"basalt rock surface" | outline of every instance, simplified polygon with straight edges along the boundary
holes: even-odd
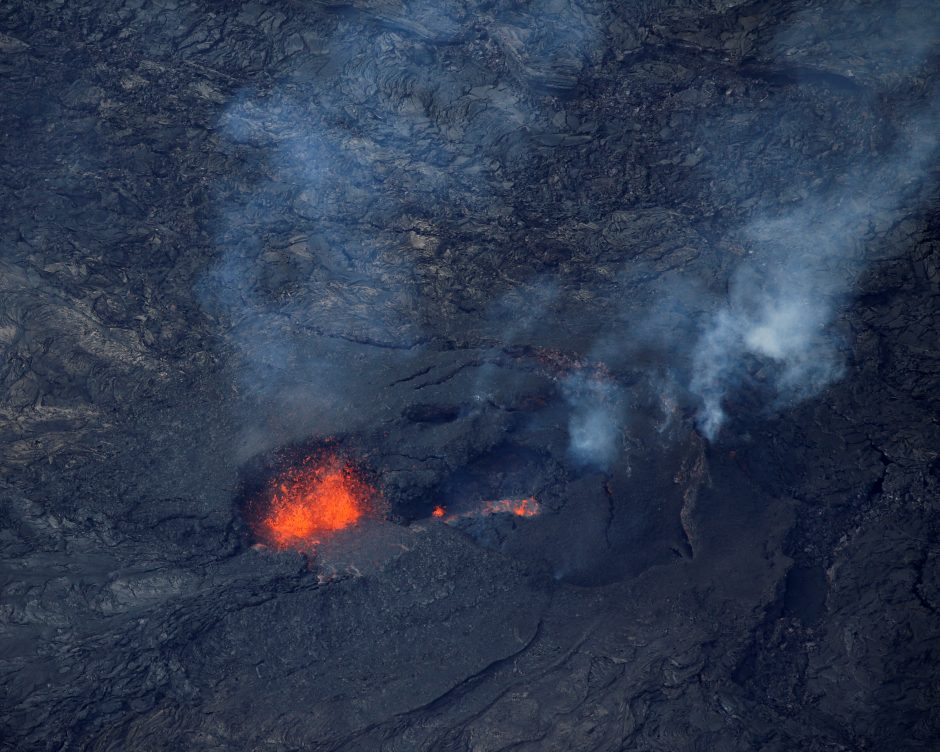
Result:
[[[705,320],[722,305],[736,267],[756,253],[740,230],[756,212],[788,211],[836,189],[897,149],[898,133],[935,112],[940,14],[934,3],[799,2],[780,0],[499,2],[90,0],[25,0],[0,6],[0,345],[0,677],[0,748],[12,750],[669,750],[928,750],[940,748],[940,224],[933,161],[888,207],[872,209],[844,274],[852,280],[832,324],[845,369],[826,389],[785,405],[767,398],[764,362],[727,402],[728,423],[712,441],[698,431],[689,353]],[[313,555],[258,546],[240,513],[240,493],[276,454],[328,439],[369,470],[390,505],[388,519],[343,532]],[[541,514],[435,519],[432,508],[471,509],[482,500],[536,497]],[[585,403],[616,419],[609,446],[596,440],[607,429],[576,417]]]

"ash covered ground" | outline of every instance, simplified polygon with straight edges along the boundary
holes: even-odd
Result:
[[[0,5],[0,344],[0,574],[0,748],[12,750],[712,751],[935,750],[940,748],[940,426],[940,226],[937,163],[940,8],[932,2],[674,0],[500,2],[90,0],[23,0]],[[324,446],[354,465],[383,510],[303,550],[259,538],[251,502],[266,484]]]

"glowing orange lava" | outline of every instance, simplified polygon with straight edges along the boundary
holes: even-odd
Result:
[[[432,512],[432,516],[436,518],[442,518],[445,514],[445,510],[443,506],[437,505]]]
[[[471,510],[449,515],[444,521],[449,524],[454,523],[462,519],[482,517],[497,514],[510,514],[520,517],[533,517],[539,515],[541,510],[538,501],[533,497],[526,498],[493,500],[482,501],[481,505]],[[436,517],[444,517],[444,508],[439,506],[431,514]],[[437,510],[441,511],[440,516]]]
[[[538,515],[540,511],[540,507],[537,501],[534,497],[519,499],[508,499],[484,502],[483,514],[509,513],[521,517],[532,517]]]
[[[271,484],[260,504],[263,510],[253,527],[258,538],[277,549],[291,548],[309,550],[331,533],[354,525],[377,512],[377,492],[363,480],[350,465],[333,455],[315,460],[309,458],[299,467],[288,470]]]

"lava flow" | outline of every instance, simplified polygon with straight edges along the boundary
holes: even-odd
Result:
[[[377,491],[361,478],[353,466],[333,455],[318,458],[308,458],[298,467],[289,469],[273,480],[269,487],[255,505],[257,516],[251,528],[260,541],[277,549],[311,550],[329,534],[353,526],[367,518],[374,518],[380,515],[380,498]]]
[[[493,500],[484,501],[481,506],[472,510],[446,515],[445,507],[437,505],[432,512],[432,516],[436,518],[444,518],[444,522],[450,523],[465,518],[481,517],[498,514],[510,514],[520,517],[533,517],[538,515],[541,511],[539,503],[533,496],[524,498]]]
[[[483,514],[511,513],[516,516],[525,517],[532,517],[538,515],[540,510],[537,500],[533,497],[518,499],[507,499],[484,502]]]

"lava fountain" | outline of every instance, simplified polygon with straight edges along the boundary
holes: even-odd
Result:
[[[250,502],[251,518],[250,527],[260,542],[278,550],[291,549],[310,551],[331,534],[381,516],[383,509],[381,497],[377,490],[364,480],[359,471],[347,461],[334,454],[328,454],[318,457],[307,457],[297,466],[288,468],[272,480],[261,494]]]

